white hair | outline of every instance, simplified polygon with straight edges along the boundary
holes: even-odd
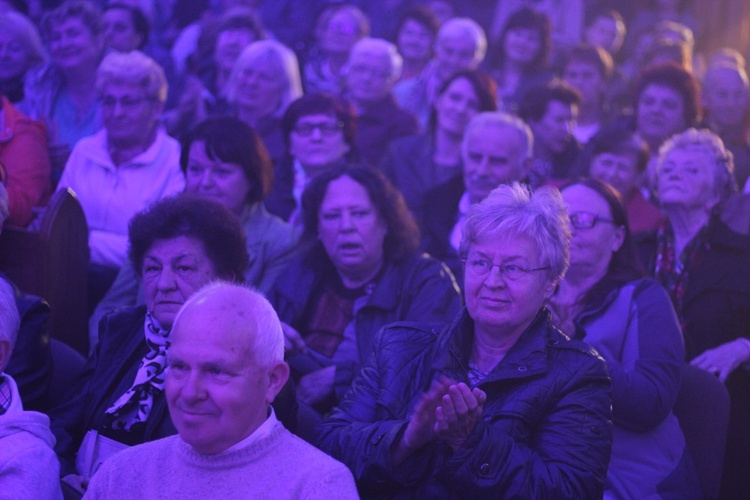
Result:
[[[101,94],[109,83],[124,83],[142,87],[149,98],[155,99],[162,104],[166,102],[168,86],[164,71],[161,66],[150,57],[139,51],[132,51],[127,53],[112,52],[103,59],[97,71],[96,82],[96,89]]]
[[[521,160],[527,160],[533,156],[533,135],[530,128],[522,119],[504,112],[495,111],[491,112],[483,112],[476,115],[468,124],[465,131],[462,143],[462,149],[465,153],[468,146],[468,138],[470,133],[478,129],[488,128],[492,127],[509,129],[517,133],[520,142]]]
[[[245,317],[250,321],[254,322],[255,330],[250,348],[258,364],[262,366],[268,366],[274,362],[283,360],[284,354],[284,338],[280,320],[277,314],[268,300],[258,290],[239,284],[223,281],[213,281],[203,287],[189,298],[177,313],[173,325],[173,331],[175,330],[183,313],[187,310],[198,306],[197,302],[216,294],[229,295],[238,300],[237,309],[249,313]]]
[[[11,352],[16,341],[21,322],[19,312],[17,308],[13,287],[4,279],[0,278],[0,340],[5,340],[10,342]],[[0,366],[0,373],[6,367]]]
[[[487,49],[487,39],[484,31],[480,25],[472,19],[468,18],[452,18],[444,23],[441,27],[436,38],[436,44],[440,43],[442,39],[460,36],[471,40],[474,44],[475,49],[474,54],[474,60],[475,64],[481,63],[484,59]]]
[[[393,81],[397,80],[401,75],[403,64],[403,59],[395,45],[383,39],[370,37],[366,37],[356,42],[350,53],[349,60],[350,62],[355,54],[368,55],[374,57],[388,56],[390,63],[389,77]]]

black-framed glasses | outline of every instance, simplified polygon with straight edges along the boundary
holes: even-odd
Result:
[[[320,130],[321,134],[328,137],[332,136],[343,130],[344,126],[343,122],[338,122],[334,123],[302,123],[298,124],[293,128],[294,132],[303,137],[307,137],[311,135],[315,129]]]
[[[488,275],[493,267],[497,267],[501,275],[510,280],[515,281],[523,278],[533,272],[546,270],[550,270],[550,266],[534,268],[527,268],[514,263],[506,264],[494,264],[488,260],[480,259],[463,259],[462,261],[465,265],[467,270],[477,276],[484,276]]]
[[[599,222],[611,223],[614,224],[615,220],[586,212],[577,212],[569,215],[572,226],[577,229],[591,229]]]

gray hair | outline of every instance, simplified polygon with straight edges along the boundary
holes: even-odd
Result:
[[[112,52],[103,59],[97,71],[96,84],[97,91],[101,94],[110,83],[129,84],[142,87],[149,98],[156,99],[162,104],[166,102],[168,87],[164,71],[161,66],[148,56],[138,50],[127,53]]]
[[[273,40],[260,40],[252,43],[243,50],[235,63],[228,80],[225,91],[227,100],[231,103],[235,103],[239,78],[246,67],[257,64],[262,59],[269,61],[280,76],[282,82],[281,99],[280,105],[275,115],[281,117],[290,103],[302,96],[302,86],[298,62],[295,53],[280,42]]]
[[[16,341],[21,322],[19,313],[16,303],[14,290],[10,283],[4,279],[0,278],[0,340],[6,340],[10,342],[11,352]],[[0,373],[5,367],[0,365]]]
[[[253,321],[256,330],[250,347],[257,363],[262,366],[268,366],[277,361],[283,361],[284,355],[284,337],[280,321],[276,312],[268,300],[256,289],[239,284],[223,281],[213,281],[203,287],[189,298],[177,313],[173,325],[173,330],[176,328],[182,314],[187,310],[193,307],[196,302],[218,293],[230,295],[239,301],[235,306],[236,309],[251,312],[247,315],[248,321]]]
[[[544,186],[532,192],[530,187],[515,182],[508,185],[502,185],[493,190],[482,202],[472,205],[465,218],[459,252],[461,258],[466,258],[472,245],[485,238],[492,238],[504,235],[523,235],[536,242],[539,250],[542,264],[550,266],[549,275],[554,282],[562,279],[569,265],[569,245],[571,234],[566,208],[559,190],[550,186]]]
[[[522,160],[530,159],[533,155],[533,135],[531,130],[527,124],[521,119],[515,116],[502,112],[492,111],[494,112],[485,112],[477,114],[468,124],[465,131],[462,143],[462,149],[465,153],[468,146],[468,135],[475,130],[492,127],[509,129],[516,132],[520,141],[522,156]]]
[[[727,150],[719,136],[708,130],[691,128],[683,132],[675,135],[670,138],[660,147],[658,161],[656,168],[657,174],[661,169],[667,154],[676,149],[686,149],[692,147],[702,148],[712,160],[707,167],[713,168],[714,186],[714,193],[720,201],[724,201],[732,194],[738,190],[734,172],[733,154]]]
[[[484,31],[480,25],[472,19],[468,18],[451,18],[443,24],[438,32],[435,43],[437,45],[442,39],[460,36],[471,39],[475,47],[474,58],[475,66],[483,61],[487,50],[487,39]]]
[[[17,40],[26,52],[27,61],[30,67],[38,66],[45,62],[47,58],[41,39],[40,35],[35,25],[24,15],[14,11],[11,11],[0,14],[0,32],[8,33]]]
[[[750,88],[750,81],[744,67],[738,66],[728,62],[720,62],[709,67],[703,79],[704,89],[709,89],[716,83],[715,80],[717,73],[724,71],[730,71],[736,73],[742,81],[746,89]]]
[[[401,75],[403,64],[403,59],[395,45],[383,39],[369,37],[365,37],[355,43],[350,53],[349,62],[355,53],[359,54],[375,56],[375,57],[386,56],[390,59],[390,72],[389,77],[391,81],[397,80]]]

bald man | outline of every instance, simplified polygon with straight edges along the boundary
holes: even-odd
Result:
[[[268,302],[260,293],[238,285],[220,282],[211,284],[196,293],[182,307],[174,322],[165,388],[169,410],[178,435],[131,448],[112,457],[94,476],[85,498],[358,498],[352,475],[345,466],[288,432],[276,418],[271,404],[289,377],[289,368],[283,360],[283,335],[278,317]]]

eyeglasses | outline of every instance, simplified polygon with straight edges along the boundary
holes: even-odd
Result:
[[[500,274],[509,280],[515,281],[523,278],[533,272],[551,269],[549,266],[534,268],[526,268],[516,264],[494,264],[489,261],[481,259],[463,259],[462,261],[465,265],[467,270],[477,276],[484,276],[488,275],[493,267],[497,267]]]
[[[615,220],[586,212],[577,212],[569,215],[572,226],[577,229],[592,229],[598,222],[615,223]]]
[[[101,98],[101,107],[109,109],[114,109],[118,102],[123,109],[130,110],[135,108],[139,105],[145,101],[150,101],[151,99],[144,97],[125,97],[119,98],[112,96],[105,96]]]
[[[303,137],[307,137],[311,135],[315,129],[318,129],[323,136],[330,137],[340,132],[344,128],[344,124],[341,121],[336,123],[305,123],[297,124],[293,129],[295,133]]]

